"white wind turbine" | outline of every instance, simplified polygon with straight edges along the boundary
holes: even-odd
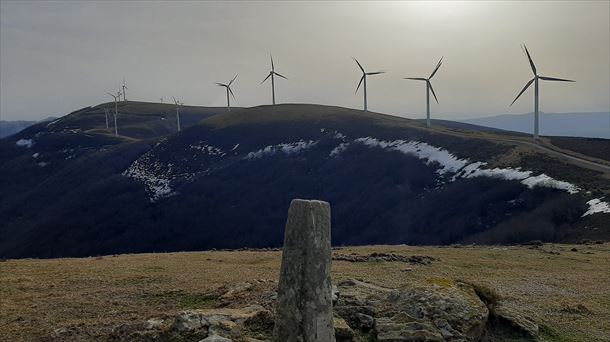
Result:
[[[362,76],[359,82],[355,94],[358,90],[363,82],[364,107],[364,112],[368,111],[367,98],[367,76],[375,75],[385,73],[385,71],[368,72],[368,74],[356,58],[353,58],[362,72]]]
[[[176,113],[177,127],[177,131],[179,132],[181,131],[180,118],[180,114],[179,110],[180,108],[183,104],[184,103],[178,100],[174,97],[172,97],[175,103],[176,107]]]
[[[536,68],[530,55],[524,43],[522,48],[527,56],[534,76],[524,87],[521,91],[516,97],[513,101],[510,106],[516,102],[516,101],[525,91],[533,82],[534,84],[534,132],[533,136],[535,140],[539,138],[539,79],[549,81],[576,82],[572,80],[556,78],[543,76],[538,75]]]
[[[108,103],[107,103],[104,109],[105,115],[105,119],[106,129],[110,128],[109,127],[109,122],[108,118],[109,112],[108,107]]]
[[[431,127],[430,118],[430,91],[431,91],[438,105],[439,102],[430,81],[442,64],[442,56],[435,68],[431,74],[428,78],[403,78],[410,80],[426,81],[426,125],[429,129]]]
[[[219,86],[224,87],[226,88],[227,104],[227,111],[231,111],[230,100],[229,94],[230,95],[235,99],[235,97],[230,87],[237,77],[238,75],[236,74],[234,78],[227,84],[220,83],[218,82],[214,82]]]
[[[119,91],[117,91],[117,95],[111,94],[113,93],[108,93],[108,95],[112,96],[114,100],[115,104],[114,123],[115,132],[115,136],[118,136],[117,118],[118,112],[118,100],[120,100],[121,92]]]
[[[276,103],[275,96],[274,77],[278,76],[287,80],[287,78],[279,73],[275,72],[274,66],[274,62],[272,56],[270,56],[271,58],[271,70],[267,76],[261,83],[261,84],[265,82],[269,77],[271,77],[272,95],[272,102],[274,106]]]
[[[126,85],[125,78],[123,78],[122,90],[123,100],[124,101],[126,102],[127,101],[126,96],[126,92],[125,90],[129,88]]]

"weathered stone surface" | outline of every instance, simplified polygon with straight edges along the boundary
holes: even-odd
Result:
[[[211,335],[213,336],[208,336],[208,337],[198,342],[233,342],[233,340],[217,335]]]
[[[345,319],[352,329],[366,331],[364,322],[370,322],[366,315],[374,320],[373,330],[378,340],[386,342],[407,341],[479,341],[484,335],[485,327],[488,319],[489,311],[483,302],[478,297],[471,285],[447,279],[435,278],[428,281],[430,285],[400,289],[390,289],[353,279],[348,282],[342,282],[340,288],[342,295],[335,309],[336,314]]]
[[[292,200],[288,214],[283,245],[282,262],[278,292],[276,318],[273,339],[278,342],[335,342],[333,325],[332,308],[332,295],[330,274],[331,256],[330,205],[326,202],[301,200]]]
[[[494,308],[494,313],[497,318],[504,321],[514,328],[522,332],[529,337],[533,339],[537,339],[539,332],[539,326],[531,319],[521,312],[513,308],[508,307],[503,305],[499,305]]]
[[[345,321],[344,319],[335,317],[333,321],[335,336],[337,342],[352,342],[354,337],[354,333]]]

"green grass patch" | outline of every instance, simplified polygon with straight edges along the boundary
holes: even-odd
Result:
[[[218,302],[218,296],[210,293],[190,293],[179,290],[173,291],[166,291],[154,293],[145,293],[142,297],[147,304],[156,305],[167,305],[174,306],[181,309],[201,309],[214,307]]]

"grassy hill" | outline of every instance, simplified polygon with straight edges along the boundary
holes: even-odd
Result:
[[[181,310],[219,307],[238,308],[253,304],[265,305],[271,293],[276,290],[281,258],[281,251],[208,251],[202,252],[125,255],[113,255],[80,259],[10,260],[0,263],[0,341],[107,341],[114,327],[155,317],[172,315]],[[462,246],[444,247],[370,246],[335,249],[333,253],[367,255],[374,252],[395,253],[401,255],[424,255],[437,259],[428,265],[381,261],[359,262],[333,261],[332,270],[333,283],[353,278],[392,288],[407,288],[419,285],[426,286],[457,279],[488,288],[499,295],[502,305],[517,308],[540,326],[541,341],[608,341],[610,313],[608,270],[607,262],[610,257],[610,244],[568,245],[546,244],[540,247],[524,246]],[[236,293],[229,301],[219,296],[232,289]],[[62,332],[59,338],[55,330]]]
[[[227,113],[222,109],[192,109],[204,118],[179,133],[165,134],[171,130],[170,117],[162,113],[170,105],[129,103],[122,109],[123,131],[132,133],[115,137],[104,130],[103,105],[82,109],[49,124],[36,125],[0,143],[3,158],[0,167],[0,219],[6,224],[0,228],[0,256],[17,257],[85,256],[99,254],[277,246],[281,243],[284,214],[292,198],[318,198],[333,204],[334,243],[350,245],[387,244],[517,243],[534,239],[564,242],[610,238],[610,215],[598,212],[588,214],[591,200],[608,201],[610,174],[582,160],[565,159],[560,153],[533,143],[523,136],[477,129],[468,125],[450,126],[435,123],[429,131],[420,121],[338,107],[298,104],[242,108]]]

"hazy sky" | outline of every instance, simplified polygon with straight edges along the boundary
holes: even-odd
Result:
[[[610,1],[446,2],[284,2],[122,1],[12,1],[0,0],[0,115],[3,120],[34,119],[65,114],[75,109],[108,101],[107,92],[117,89],[124,76],[129,88],[127,95],[130,100],[155,101],[178,96],[188,105],[225,106],[225,91],[212,82],[226,82],[239,72],[234,89],[238,107],[270,103],[270,84],[259,84],[269,71],[269,53],[273,53],[277,71],[290,78],[276,82],[277,102],[317,103],[362,108],[362,93],[353,94],[361,74],[351,57],[356,56],[369,71],[386,70],[387,74],[371,77],[368,84],[370,110],[415,118],[423,118],[425,109],[425,87],[423,82],[401,80],[407,76],[428,76],[440,57],[444,55],[444,63],[432,82],[441,103],[432,105],[432,117],[451,119],[532,111],[533,95],[529,91],[512,107],[507,106],[532,75],[519,43],[526,42],[541,75],[576,79],[576,83],[544,82],[541,86],[541,110],[548,112],[610,111]]]

